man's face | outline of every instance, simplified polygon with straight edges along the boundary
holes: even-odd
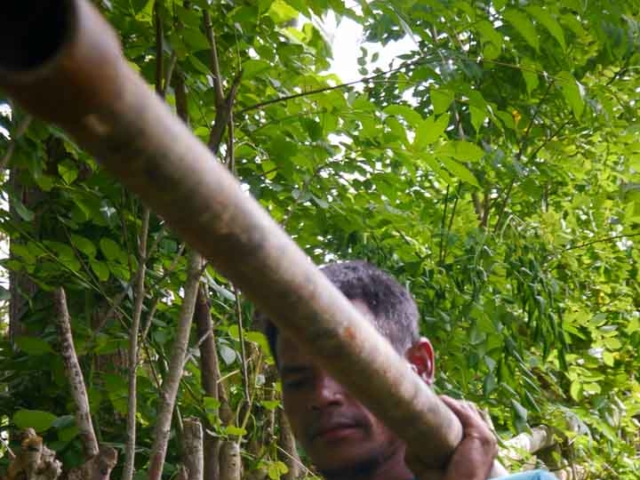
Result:
[[[320,472],[342,472],[376,468],[395,455],[403,458],[403,445],[398,438],[385,427],[373,414],[351,396],[342,385],[338,383],[314,363],[311,358],[286,336],[280,335],[277,344],[277,353],[282,383],[283,401],[285,411],[296,437]],[[364,303],[356,300],[353,305],[365,315],[370,317],[371,313]]]

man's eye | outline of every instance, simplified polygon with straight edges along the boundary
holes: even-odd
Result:
[[[288,390],[293,390],[302,388],[307,384],[308,380],[308,378],[304,377],[297,377],[295,378],[289,379],[283,382],[283,387]]]

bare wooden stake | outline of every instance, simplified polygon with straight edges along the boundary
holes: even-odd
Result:
[[[228,440],[223,442],[220,453],[220,480],[241,480],[241,462],[239,445],[236,441]]]
[[[203,480],[204,470],[203,441],[203,428],[198,418],[188,418],[184,420],[184,456],[183,460],[188,472],[188,480]]]

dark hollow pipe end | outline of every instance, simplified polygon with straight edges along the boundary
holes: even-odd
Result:
[[[73,0],[4,0],[2,4],[2,14],[0,14],[0,71],[11,72],[20,72],[34,70],[51,60],[61,48],[70,34],[71,30],[73,4]]]

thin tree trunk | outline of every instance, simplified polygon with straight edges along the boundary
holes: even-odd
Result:
[[[199,279],[201,274],[202,257],[193,250],[189,258],[187,275],[178,326],[168,371],[162,387],[160,408],[154,432],[154,440],[152,448],[148,480],[160,480],[165,460],[174,408],[180,382],[183,372],[183,368],[195,306],[197,295]]]
[[[145,293],[146,260],[147,254],[147,242],[150,214],[149,208],[144,207],[142,218],[142,226],[139,239],[138,264],[135,283],[133,316],[129,334],[128,366],[129,370],[128,389],[127,434],[127,441],[125,453],[125,464],[121,480],[132,480],[135,468],[136,428],[137,404],[137,378],[138,356],[138,337]]]
[[[199,287],[194,319],[197,327],[198,338],[202,340],[199,348],[200,352],[201,382],[205,395],[215,400],[220,401],[218,381],[220,377],[219,367],[209,301],[206,286],[201,283]],[[205,429],[204,446],[204,480],[219,480],[219,458],[220,440],[205,431],[213,429],[211,425],[207,424],[208,429]],[[219,415],[219,409],[214,414]]]
[[[99,452],[99,448],[92,422],[89,404],[84,380],[74,346],[65,292],[62,287],[58,287],[53,294],[56,312],[56,325],[60,347],[65,369],[65,373],[69,382],[71,393],[77,410],[75,415],[76,423],[80,433],[80,437],[85,454],[88,459],[96,456]]]
[[[281,450],[279,453],[279,457],[282,462],[286,464],[288,469],[287,473],[282,476],[280,480],[297,480],[300,475],[300,459],[297,451],[295,439],[290,426],[282,409],[278,409],[279,429],[279,442]]]
[[[183,462],[187,469],[188,475],[188,480],[203,480],[203,469],[204,465],[203,452],[203,428],[198,418],[189,418],[184,420],[184,455]]]

